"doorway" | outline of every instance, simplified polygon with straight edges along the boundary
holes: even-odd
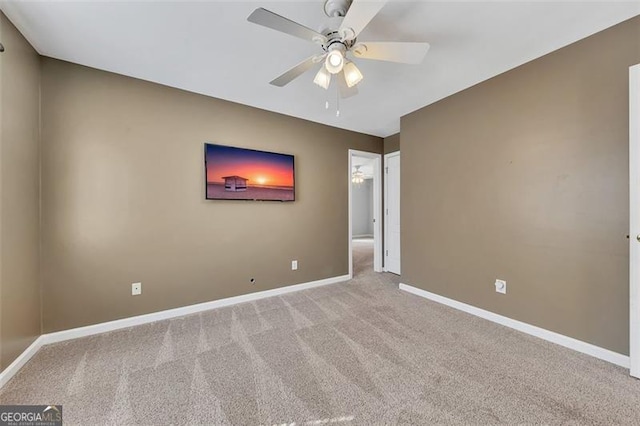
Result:
[[[370,256],[371,250],[373,253],[373,260],[359,259],[359,264],[369,268],[371,263],[374,272],[382,272],[382,224],[380,218],[382,202],[381,169],[381,154],[354,150],[349,150],[348,166],[349,198],[349,218],[348,234],[349,248],[348,252],[349,258],[349,277],[354,278],[354,254],[358,256]],[[356,273],[363,272],[356,269]]]

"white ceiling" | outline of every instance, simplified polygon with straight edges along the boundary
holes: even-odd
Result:
[[[52,57],[338,127],[384,137],[398,132],[401,116],[540,56],[639,14],[640,2],[546,1],[525,2],[521,1],[460,2],[454,1],[390,1],[359,36],[360,41],[429,41],[431,49],[422,65],[404,65],[357,59],[357,63],[364,75],[358,96],[340,101],[340,117],[335,116],[335,91],[326,92],[312,83],[314,72],[310,71],[284,88],[273,87],[267,83],[295,64],[320,51],[317,45],[247,22],[246,18],[256,7],[263,7],[318,30],[325,18],[322,1],[173,1],[0,1],[0,7],[41,54]],[[324,110],[328,94],[332,105],[331,110]]]

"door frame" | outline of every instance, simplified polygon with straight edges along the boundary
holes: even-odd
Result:
[[[384,198],[385,202],[384,227],[384,246],[383,250],[387,251],[386,250],[388,240],[389,242],[388,236],[388,232],[389,228],[388,223],[388,216],[386,212],[387,207],[386,206],[387,200],[389,199],[388,194],[389,189],[388,186],[388,179],[385,178],[384,183]],[[386,175],[388,159],[395,156],[400,156],[400,151],[394,151],[384,155],[384,159],[385,175]],[[385,261],[384,267],[384,271],[387,272],[387,266]]]
[[[353,279],[353,270],[352,223],[352,162],[353,156],[369,158],[374,160],[373,169],[373,214],[374,254],[374,262],[373,266],[375,272],[382,272],[382,233],[380,216],[382,209],[382,192],[381,187],[382,155],[377,153],[348,149],[348,173],[347,177],[348,187],[348,255],[349,277]]]
[[[629,119],[630,127],[629,155],[630,199],[630,232],[629,236],[630,250],[629,254],[630,264],[629,272],[630,276],[630,346],[629,350],[630,358],[630,375],[640,379],[640,63],[629,68],[629,107],[630,115]]]

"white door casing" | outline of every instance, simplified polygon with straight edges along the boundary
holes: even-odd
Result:
[[[630,375],[640,379],[640,64],[630,67],[630,83],[629,87],[630,93],[629,105],[630,113],[629,171],[630,179],[630,232],[629,236],[630,248]]]
[[[399,275],[401,271],[400,221],[400,152],[396,152],[385,155],[385,264],[385,271],[391,272]]]

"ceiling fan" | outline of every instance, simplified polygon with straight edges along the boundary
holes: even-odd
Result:
[[[364,174],[360,169],[361,165],[357,165],[356,164],[355,169],[352,173],[352,183],[360,184],[364,182]]]
[[[322,64],[314,79],[314,83],[326,90],[330,86],[332,75],[336,76],[341,97],[346,98],[357,94],[357,84],[363,79],[363,75],[352,61],[351,57],[411,64],[421,63],[429,48],[429,44],[422,42],[358,42],[357,37],[382,8],[387,1],[353,0],[326,0],[324,6],[325,13],[330,19],[324,29],[316,31],[263,8],[258,8],[246,19],[250,22],[317,43],[323,51],[306,59],[271,81],[270,84],[282,87],[312,68],[318,63]]]

